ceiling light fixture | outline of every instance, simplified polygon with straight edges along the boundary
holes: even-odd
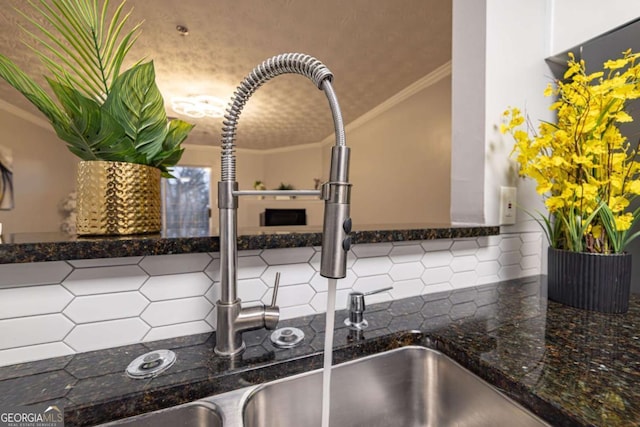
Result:
[[[171,107],[174,112],[194,118],[201,118],[205,117],[218,118],[223,117],[226,104],[222,99],[213,96],[203,95],[197,95],[199,96],[177,97],[173,97],[171,100]]]

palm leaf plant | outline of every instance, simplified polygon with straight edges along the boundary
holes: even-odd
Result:
[[[99,160],[135,163],[159,168],[165,176],[169,176],[169,168],[178,162],[184,149],[180,146],[194,126],[179,119],[168,120],[162,96],[156,84],[153,62],[138,61],[129,69],[121,73],[125,58],[138,37],[141,23],[136,24],[129,30],[124,30],[132,12],[124,12],[126,0],[122,1],[111,14],[110,0],[24,0],[31,13],[21,10],[17,12],[31,25],[22,27],[23,32],[32,40],[25,43],[49,70],[50,76],[45,76],[53,97],[5,55],[0,54],[0,76],[21,93],[47,117],[59,138],[66,142],[69,150],[83,160]]]

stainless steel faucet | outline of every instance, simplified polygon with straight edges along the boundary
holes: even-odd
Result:
[[[350,184],[348,180],[349,149],[345,144],[344,126],[338,102],[331,83],[333,76],[327,67],[318,60],[308,55],[297,53],[289,53],[272,57],[258,66],[242,81],[233,95],[226,111],[222,135],[222,169],[221,180],[218,184],[218,202],[220,222],[221,284],[221,297],[217,304],[216,354],[231,357],[241,354],[245,347],[242,337],[244,331],[263,328],[272,329],[276,327],[279,317],[279,309],[276,305],[277,285],[276,281],[271,305],[246,308],[241,308],[241,302],[237,295],[237,217],[238,197],[246,195],[317,195],[325,201],[320,275],[327,278],[337,279],[346,277],[346,257],[351,244],[349,235],[351,231],[350,206]],[[319,190],[239,191],[236,179],[235,137],[239,115],[250,96],[263,84],[272,78],[285,73],[300,74],[310,79],[317,87],[325,92],[333,116],[336,141],[332,151],[329,179]]]

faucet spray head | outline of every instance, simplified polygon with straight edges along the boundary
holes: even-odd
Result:
[[[322,197],[325,201],[323,234],[322,241],[321,266],[321,276],[329,278],[338,279],[346,277],[346,267],[347,253],[351,245],[351,239],[349,235],[352,227],[352,222],[350,216],[350,191],[351,185],[348,181],[348,170],[350,149],[344,145],[336,145],[332,149],[330,180],[322,186]]]

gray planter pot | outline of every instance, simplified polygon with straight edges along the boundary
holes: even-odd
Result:
[[[573,252],[555,249],[550,247],[548,251],[548,299],[577,308],[607,313],[624,313],[628,310],[631,276],[631,254],[626,253],[608,255]]]

